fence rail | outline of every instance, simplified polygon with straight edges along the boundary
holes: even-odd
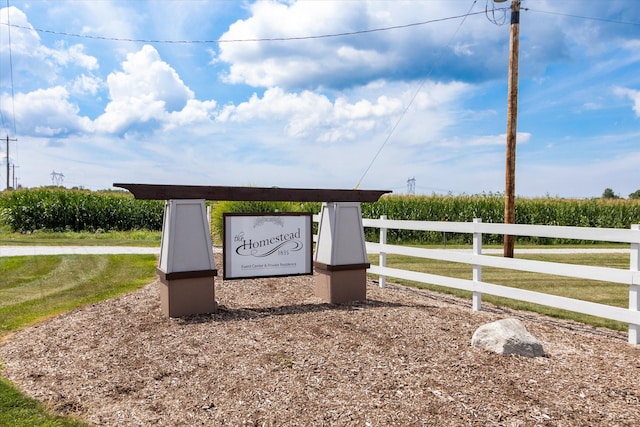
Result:
[[[363,227],[380,228],[380,242],[365,242],[368,254],[379,254],[379,265],[372,265],[367,272],[379,275],[379,285],[384,288],[387,277],[391,277],[465,290],[472,292],[472,309],[476,311],[482,308],[482,294],[493,295],[623,322],[629,325],[628,335],[629,343],[636,345],[640,344],[640,225],[634,225],[629,229],[614,229],[558,226],[522,225],[483,223],[477,218],[472,223],[388,220],[384,216],[379,219],[363,219]],[[630,243],[630,261],[629,270],[499,257],[482,254],[482,234],[489,234],[544,237],[622,243]],[[482,280],[482,266],[608,282],[629,285],[629,309],[488,283]],[[386,244],[386,233],[388,229],[466,233],[473,234],[473,249],[469,252],[441,249],[426,249]],[[470,264],[473,275],[471,280],[386,267],[386,257],[389,253],[436,260]]]

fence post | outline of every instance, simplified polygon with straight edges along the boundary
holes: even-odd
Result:
[[[629,310],[637,312],[640,311],[640,283],[631,283],[629,289]],[[632,243],[630,253],[630,271],[640,271],[640,243]],[[629,343],[635,345],[640,344],[640,325],[629,324],[628,339]],[[631,225],[631,230],[640,230],[640,224]]]
[[[473,235],[473,255],[482,255],[482,233],[474,232]],[[474,290],[472,296],[472,307],[473,311],[480,311],[482,307],[482,292]],[[473,274],[472,278],[475,283],[475,287],[476,289],[480,287],[479,281],[480,283],[482,280],[482,266],[474,264],[473,267]],[[479,218],[474,218],[473,221],[475,223],[481,223],[483,219]]]
[[[379,242],[382,246],[387,243],[387,231],[386,227],[380,226],[380,236]],[[380,250],[379,255],[379,267],[386,267],[386,253],[384,250]],[[380,275],[379,278],[379,288],[386,288],[386,276]],[[384,215],[380,215],[380,220],[386,220],[388,216]]]

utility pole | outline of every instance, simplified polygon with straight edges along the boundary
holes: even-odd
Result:
[[[519,25],[521,0],[512,0],[511,9],[510,40],[509,70],[508,77],[508,96],[507,119],[506,154],[505,183],[505,203],[504,224],[515,224],[515,174],[516,152],[517,118],[518,90]],[[504,235],[504,247],[503,256],[513,258],[514,254],[514,235]]]
[[[8,135],[6,137],[6,163],[7,161],[6,168],[6,189],[9,190],[10,188],[10,162],[9,149],[9,145],[10,141],[17,141],[17,139],[10,139]]]

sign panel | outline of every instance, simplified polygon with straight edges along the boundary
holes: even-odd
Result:
[[[273,213],[245,214],[225,213],[223,217],[223,256],[224,262],[223,279],[232,279],[281,276],[302,275],[312,275],[312,247],[313,243],[312,228],[312,213]]]

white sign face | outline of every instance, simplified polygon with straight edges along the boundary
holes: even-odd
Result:
[[[300,213],[242,214],[230,214],[223,214],[224,221],[223,230],[224,237],[223,256],[224,260],[223,279],[283,276],[312,274],[312,214]]]

